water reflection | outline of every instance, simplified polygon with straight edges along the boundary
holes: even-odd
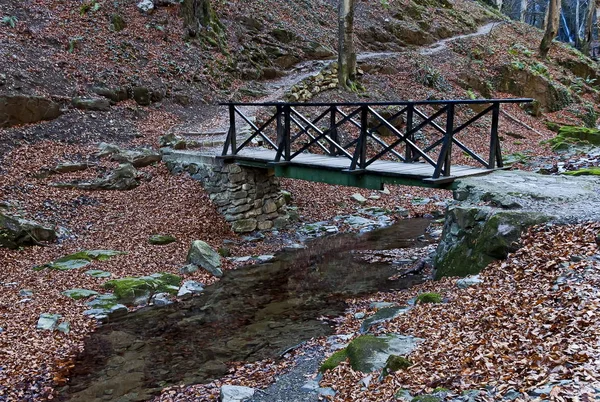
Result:
[[[312,241],[307,249],[281,253],[274,262],[226,272],[219,282],[207,288],[203,295],[188,301],[160,308],[146,308],[103,326],[86,341],[85,352],[79,357],[71,379],[71,385],[63,390],[63,400],[78,401],[145,401],[165,386],[183,383],[187,384],[208,382],[227,373],[226,361],[254,361],[274,357],[291,346],[310,338],[331,334],[332,328],[318,317],[337,317],[345,311],[344,299],[383,290],[407,288],[422,281],[418,276],[394,281],[387,279],[398,271],[389,264],[364,262],[353,252],[359,250],[383,250],[415,246],[417,237],[424,233],[429,221],[416,219],[404,221],[390,227],[371,232],[363,236],[341,235]]]

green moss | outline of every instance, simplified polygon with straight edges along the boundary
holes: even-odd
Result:
[[[435,396],[431,395],[421,395],[414,398],[413,398],[411,402],[441,402],[441,399]]]
[[[442,387],[437,387],[431,392],[434,393],[445,393],[450,392],[450,390],[446,388]]]
[[[387,343],[384,339],[378,338],[372,335],[363,335],[354,339],[347,347],[347,353],[352,369],[366,373],[372,371],[372,366],[368,359],[376,352],[385,352],[388,347]]]
[[[69,270],[81,268],[89,264],[93,261],[105,261],[114,256],[125,254],[124,252],[112,250],[83,250],[78,252],[62,257],[50,263],[34,267],[34,270],[42,270],[46,268],[56,270]]]
[[[427,292],[429,293],[423,293],[418,295],[416,299],[416,303],[418,304],[429,303],[440,303],[442,302],[442,298],[441,294],[432,292]]]
[[[107,281],[104,285],[104,288],[113,291],[114,295],[120,303],[127,304],[133,303],[137,298],[146,298],[155,293],[166,292],[173,294],[177,293],[178,287],[181,282],[181,278],[176,275],[168,273],[161,273],[148,276],[140,277],[129,277]]]
[[[545,124],[548,129],[554,132],[559,132],[561,126],[557,123],[549,121],[546,121]]]
[[[75,300],[77,300],[87,298],[93,296],[98,295],[98,292],[86,289],[74,288],[76,289],[70,289],[62,292],[62,294]]]
[[[324,361],[319,369],[319,372],[323,372],[334,369],[336,367],[342,362],[346,360],[348,356],[346,348],[333,353],[329,358]]]
[[[385,376],[392,372],[395,372],[401,370],[405,370],[409,368],[413,363],[407,358],[395,355],[390,355],[387,360],[381,375]]]
[[[600,167],[591,167],[589,168],[585,168],[573,171],[568,171],[563,174],[573,176],[589,175],[600,176]]]
[[[148,242],[153,245],[166,245],[177,241],[177,240],[174,236],[168,235],[155,234],[155,235],[150,236]]]
[[[589,143],[595,145],[600,145],[600,130],[595,128],[583,127],[568,126],[564,126],[559,129],[558,136],[565,138],[571,138]]]

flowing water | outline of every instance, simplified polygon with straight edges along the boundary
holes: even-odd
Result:
[[[254,361],[276,357],[289,348],[311,338],[332,334],[332,327],[323,317],[334,318],[344,313],[346,299],[379,291],[406,288],[423,281],[422,277],[412,276],[398,280],[388,279],[398,272],[396,266],[386,263],[366,263],[357,250],[385,250],[424,246],[427,242],[417,241],[429,224],[429,220],[413,219],[360,236],[342,235],[318,239],[309,243],[307,249],[280,253],[273,262],[227,271],[219,282],[207,288],[201,296],[188,301],[158,308],[145,308],[102,326],[87,339],[84,353],[77,359],[69,386],[62,390],[60,399],[72,401],[143,401],[158,393],[162,387],[182,383],[191,384],[208,382],[227,373],[226,363],[232,361]]]

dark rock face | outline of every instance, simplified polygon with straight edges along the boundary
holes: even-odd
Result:
[[[520,69],[514,67],[510,65],[504,65],[500,72],[498,82],[498,91],[507,92],[517,96],[529,97],[537,100],[542,108],[550,112],[554,112],[562,109],[568,105],[573,101],[572,97],[566,87],[543,76],[535,73],[526,68]]]
[[[21,246],[34,245],[43,242],[51,242],[57,240],[57,233],[51,228],[45,226],[37,222],[6,214],[0,213],[0,247],[15,249]]]
[[[48,99],[39,96],[17,95],[5,95],[0,97],[0,127],[9,127],[24,124],[36,123],[41,121],[54,119],[60,116],[61,112],[58,104]]]

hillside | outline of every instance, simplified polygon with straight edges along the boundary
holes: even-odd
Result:
[[[448,191],[390,185],[385,193],[288,179],[281,181],[298,210],[299,221],[279,232],[266,231],[259,243],[234,233],[200,184],[186,174],[172,175],[162,163],[140,167],[139,186],[130,191],[89,191],[52,186],[57,181],[100,178],[119,165],[98,155],[98,143],[106,142],[128,147],[159,148],[159,137],[169,132],[194,138],[226,129],[225,110],[216,104],[227,100],[252,101],[292,99],[302,85],[311,89],[310,77],[328,69],[336,57],[337,13],[335,0],[249,0],[213,1],[213,5],[223,30],[218,39],[186,39],[177,2],[163,1],[150,13],[140,11],[135,0],[73,2],[57,0],[3,0],[0,17],[11,17],[12,23],[0,23],[0,111],[11,109],[0,117],[0,213],[16,214],[59,228],[59,242],[48,247],[40,245],[12,250],[0,247],[0,401],[38,401],[52,399],[67,382],[75,355],[83,349],[85,339],[96,329],[96,322],[82,314],[88,308],[83,300],[74,300],[60,293],[70,288],[84,288],[102,292],[105,279],[50,270],[31,270],[81,249],[111,249],[128,253],[90,267],[107,271],[115,278],[148,275],[158,272],[179,274],[190,243],[197,238],[234,256],[270,254],[293,242],[301,225],[331,220],[336,216],[359,213],[351,195],[358,193],[368,199],[368,206],[396,211],[390,220],[441,215],[452,194]],[[518,167],[533,170],[578,158],[574,153],[556,154],[548,142],[562,125],[596,127],[600,97],[599,66],[569,46],[555,42],[544,61],[536,55],[542,31],[507,19],[490,8],[471,0],[392,0],[388,2],[360,1],[356,13],[356,38],[362,89],[349,93],[336,88],[314,91],[305,101],[374,101],[532,97],[537,101],[528,106],[508,105],[500,121],[503,153]],[[276,365],[238,366],[228,383],[240,381],[266,387],[274,372],[292,364],[287,359]],[[211,400],[219,389],[213,384],[207,387],[179,389],[156,400]],[[35,330],[41,313],[61,314],[71,325],[70,332],[48,334]],[[179,240],[161,248],[147,244],[149,235],[169,232]],[[463,132],[460,139],[476,150],[485,150],[489,140]],[[65,162],[85,163],[87,169],[54,175],[56,166]],[[183,276],[209,285],[219,279],[199,270]],[[327,384],[335,384],[337,376],[356,376],[345,365],[324,377]],[[579,228],[577,241],[587,246],[594,227]],[[425,364],[414,378],[402,377],[402,382],[420,381],[430,375]],[[466,106],[457,113],[463,121],[478,113]],[[360,391],[354,383],[339,394],[345,399]],[[233,269],[245,264],[224,259],[223,270]],[[490,280],[499,282],[498,298],[509,292],[491,272]],[[390,393],[397,384],[388,379],[381,392]],[[352,309],[361,310],[369,301],[355,299]],[[364,393],[366,400],[378,400],[377,389]],[[386,300],[404,300],[409,295],[385,295]],[[484,381],[471,376],[468,385],[483,386]],[[397,322],[391,328],[409,328],[409,323]],[[411,391],[427,388],[410,382]],[[420,356],[423,360],[437,356],[433,352]],[[460,163],[473,163],[459,153]],[[435,376],[443,376],[443,367],[435,369]],[[7,107],[24,101],[28,107]],[[421,327],[413,330],[421,335],[427,330]],[[461,315],[460,309],[446,313]],[[559,236],[554,232],[542,236]]]

